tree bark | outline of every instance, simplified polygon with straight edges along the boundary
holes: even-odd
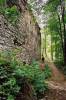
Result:
[[[62,18],[63,30],[63,34],[64,40],[63,49],[63,53],[64,61],[64,65],[66,65],[66,32],[64,19],[65,13],[65,1],[63,0],[64,1],[60,0],[61,4],[61,10]]]
[[[45,56],[47,56],[46,51],[46,33],[45,36]]]
[[[52,32],[51,34],[51,58],[53,61],[53,51],[52,40]]]

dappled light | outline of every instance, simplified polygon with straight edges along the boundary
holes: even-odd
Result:
[[[66,100],[66,0],[0,0],[0,100]]]

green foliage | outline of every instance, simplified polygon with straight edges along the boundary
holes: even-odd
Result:
[[[62,62],[60,61],[64,59],[63,55],[64,49],[63,51],[64,47],[63,48],[64,44],[64,33],[63,35],[64,28],[63,24],[65,24],[66,22],[66,17],[64,13],[64,21],[63,23],[62,16],[63,16],[62,13],[63,12],[61,8],[62,8],[63,2],[65,3],[65,0],[48,0],[46,4],[45,6],[44,4],[44,9],[43,7],[45,14],[46,12],[47,18],[48,16],[47,23],[47,28],[45,28],[49,30],[46,32],[45,31],[46,35],[48,32],[48,36],[46,37],[50,36],[50,38],[51,43],[47,43],[47,41],[49,38],[47,38],[46,42],[46,46],[47,48],[45,49],[49,48],[48,44],[50,44],[50,47],[51,49],[49,53],[50,54],[50,58],[54,61],[55,61],[59,62],[58,61]],[[47,50],[46,50],[47,52],[49,51]]]
[[[6,2],[6,0],[0,0],[0,6],[2,7]]]
[[[66,23],[66,15],[65,13],[64,20],[65,25]]]
[[[4,15],[8,21],[12,23],[14,25],[15,25],[18,19],[18,17],[20,14],[19,10],[18,10],[16,5],[12,6],[13,7],[9,7],[5,6],[8,4],[6,4],[6,0],[0,0],[0,13]],[[13,1],[12,0],[12,2],[13,2]],[[14,0],[14,2],[15,2],[15,1]]]
[[[5,9],[6,1],[7,0],[0,0],[0,13],[3,14]]]
[[[51,71],[50,71],[48,66],[45,66],[45,70],[43,71],[40,70],[40,67],[38,62],[33,62],[32,66],[34,69],[33,68],[34,72],[34,80],[33,78],[32,82],[34,86],[36,91],[41,93],[42,92],[46,90],[47,88],[47,84],[45,83],[45,79],[50,77],[51,75]],[[48,67],[48,68],[47,69],[47,67]],[[48,70],[49,70],[49,71],[48,72]],[[49,73],[50,73],[50,74],[49,75]]]
[[[47,63],[45,66],[44,75],[45,73],[45,79],[49,78],[51,75],[51,70],[48,65]]]
[[[50,17],[52,18],[49,18],[48,22],[48,26],[51,32],[57,32],[58,34],[59,30],[59,22],[56,14],[55,14]]]
[[[52,12],[56,12],[57,8],[60,4],[60,0],[48,0],[46,5],[43,7],[45,11]]]
[[[7,99],[8,100],[14,100],[21,87],[22,83],[22,81],[20,81],[25,78],[29,81],[27,82],[29,82],[33,85],[36,93],[38,92],[42,92],[47,89],[47,84],[45,83],[45,79],[49,78],[51,76],[51,72],[47,64],[44,71],[43,71],[40,69],[39,64],[38,62],[34,61],[32,64],[32,65],[25,64],[24,66],[24,64],[17,61],[14,57],[11,52],[1,52],[0,57],[0,96],[1,94],[6,95]],[[9,58],[7,59],[4,58]],[[20,78],[21,80],[19,80]]]
[[[54,62],[55,64],[59,69],[60,70],[64,73],[62,74],[65,74],[66,76],[66,66],[64,66],[64,61],[62,60],[60,61],[56,61]],[[63,66],[63,67],[62,68],[62,66]]]
[[[11,8],[7,8],[5,9],[4,14],[9,21],[13,23],[11,24],[15,24],[18,18],[19,14],[19,12],[16,6],[12,6]]]
[[[12,100],[13,100],[17,93],[19,92],[20,88],[18,85],[17,81],[15,75],[14,77],[15,74],[13,70],[10,65],[10,62],[6,60],[5,61],[4,63],[4,59],[2,56],[2,61],[0,58],[0,96],[2,94],[7,96],[8,99],[6,100],[10,100],[12,99],[9,99],[12,94],[12,98],[14,98]]]
[[[14,100],[14,97],[11,95],[9,95],[7,99],[8,100]]]
[[[25,77],[31,82],[35,89],[35,91],[37,91],[41,92],[47,89],[47,85],[45,83],[45,79],[49,78],[51,75],[51,71],[48,66],[47,64],[44,71],[41,71],[40,67],[38,62],[35,61],[31,64],[33,65],[28,65],[27,63],[24,67],[22,64],[18,66],[15,67],[14,65],[15,70],[14,68],[14,70],[17,76],[24,77]],[[13,66],[13,65],[12,64],[12,66]]]

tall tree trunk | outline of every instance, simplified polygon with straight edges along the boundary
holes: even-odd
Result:
[[[52,32],[51,34],[51,58],[53,61],[53,50],[52,41],[53,43],[52,38]]]
[[[66,66],[66,32],[64,19],[65,13],[65,0],[60,0],[61,4],[61,8],[62,18],[63,30],[64,43],[63,47],[63,51],[64,63]]]
[[[62,54],[59,56],[63,55],[61,56],[64,57],[64,40],[62,28],[61,17],[61,15],[57,12],[58,19],[59,23],[59,29],[58,34],[59,32],[61,46],[62,50]],[[60,56],[60,58],[61,58],[61,57]],[[59,60],[60,60],[60,59],[59,58]]]
[[[56,44],[56,40],[55,43],[55,62],[58,58],[57,51],[58,49]]]
[[[65,13],[65,1],[63,1],[62,8],[62,17],[63,27],[64,39],[64,63],[66,66],[66,32],[64,19]]]
[[[45,56],[47,56],[46,51],[46,33],[45,36]]]
[[[60,15],[58,13],[57,11],[57,13],[59,24],[59,31],[58,31],[61,39],[61,43],[62,49],[63,51],[63,44],[64,46],[63,39],[62,29],[62,25]]]

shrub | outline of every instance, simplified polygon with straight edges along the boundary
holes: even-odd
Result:
[[[14,100],[14,98],[19,91],[20,89],[20,85],[19,87],[15,76],[14,70],[11,68],[9,60],[8,62],[7,59],[6,60],[4,55],[1,56],[0,57],[0,95],[4,95],[5,96],[6,94],[7,100]],[[11,97],[13,99],[8,99]],[[3,59],[3,57],[4,57],[4,58]]]
[[[16,60],[15,57],[14,58],[11,52],[7,52],[5,53],[1,53],[0,56],[0,96],[1,94],[6,95],[7,99],[8,100],[14,100],[21,87],[22,83],[22,79],[27,79],[28,83],[29,81],[33,86],[35,90],[36,95],[38,92],[41,93],[47,89],[47,84],[45,83],[45,79],[46,79],[51,76],[51,72],[47,64],[44,71],[42,71],[40,70],[39,63],[36,61],[35,61],[30,65],[26,64],[24,65],[21,61],[21,63]]]
[[[7,8],[4,10],[4,14],[5,16],[8,20],[9,21],[13,24],[15,24],[18,19],[19,13],[18,8],[17,10],[17,6],[12,6],[11,8]]]
[[[46,85],[45,80],[51,76],[51,71],[49,67],[47,66],[49,65],[45,65],[45,67],[44,71],[40,70],[40,65],[39,67],[40,64],[39,63],[34,61],[32,65],[34,72],[34,79],[31,81],[34,83],[32,83],[34,86],[36,91],[40,93],[40,92],[44,92],[47,88],[47,83]]]
[[[18,16],[20,15],[20,11],[18,9],[16,5],[12,6],[13,7],[9,7],[5,6],[7,5],[7,0],[0,0],[0,13],[4,15],[8,21],[14,25],[15,25],[18,20]]]

